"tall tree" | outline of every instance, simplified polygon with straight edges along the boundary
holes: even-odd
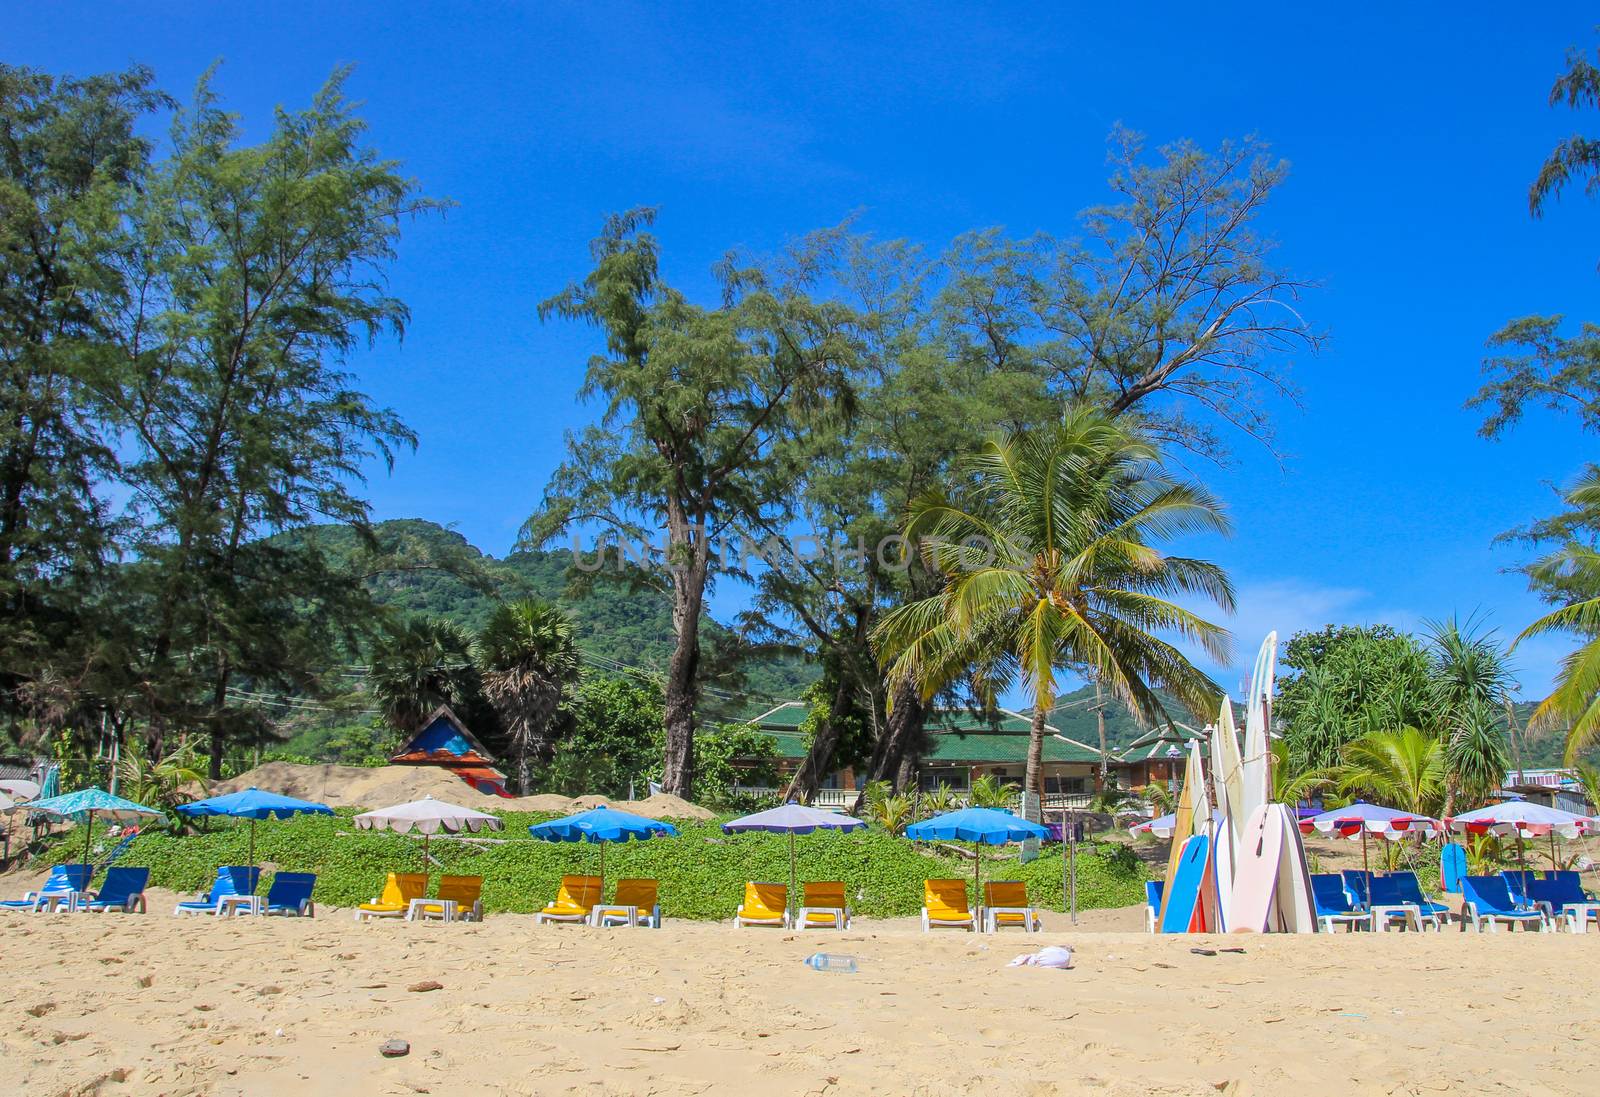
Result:
[[[302,112],[278,111],[269,137],[259,145],[243,145],[240,122],[221,108],[208,75],[172,126],[172,150],[133,212],[138,237],[127,258],[133,301],[122,319],[121,341],[132,375],[113,393],[137,454],[127,470],[142,531],[137,544],[151,627],[146,670],[154,755],[165,728],[179,723],[206,731],[215,777],[228,740],[249,730],[250,713],[228,701],[237,681],[312,690],[349,624],[360,619],[364,591],[330,569],[313,539],[270,538],[320,519],[364,525],[369,510],[355,492],[367,460],[414,441],[398,418],[353,389],[341,362],[362,340],[404,330],[407,308],[384,290],[384,274],[404,218],[439,207],[364,141],[364,126],[342,93],[348,71],[340,69]]]
[[[146,68],[78,80],[0,64],[0,618],[0,696],[8,697],[34,675],[82,684],[84,664],[96,661],[85,641],[101,630],[81,619],[95,570],[116,547],[111,512],[101,489],[116,472],[116,420],[101,391],[119,367],[110,321],[130,292],[115,259],[126,244],[126,215],[149,169],[150,144],[134,132],[140,118],[165,104]]]
[[[601,423],[569,439],[570,458],[553,475],[542,507],[524,530],[527,541],[544,544],[575,524],[589,523],[620,539],[622,548],[651,545],[640,554],[672,599],[675,642],[665,678],[664,789],[686,797],[693,789],[695,719],[701,672],[700,624],[708,582],[725,564],[714,546],[741,532],[778,524],[792,501],[793,470],[779,457],[782,444],[793,432],[831,414],[848,392],[854,316],[838,303],[812,300],[800,285],[724,264],[717,271],[725,293],[723,308],[703,309],[666,284],[660,276],[657,241],[646,231],[654,212],[639,209],[609,218],[592,247],[595,269],[583,280],[540,305],[540,315],[584,320],[603,330],[606,352],[591,359],[583,393],[605,401]],[[657,547],[655,534],[664,527],[664,544]]]
[[[1288,640],[1285,652],[1274,714],[1296,770],[1318,770],[1338,765],[1344,745],[1370,732],[1429,725],[1433,695],[1427,654],[1415,639],[1388,626],[1329,626],[1317,631],[1297,633]]]
[[[1507,716],[1513,679],[1505,652],[1491,632],[1453,618],[1425,625],[1429,645],[1430,685],[1434,733],[1442,740],[1446,775],[1444,814],[1451,815],[1458,800],[1479,804],[1503,783],[1507,769]]]
[[[576,686],[582,662],[573,640],[572,623],[563,610],[532,598],[499,606],[476,639],[475,652],[485,694],[498,713],[502,741],[516,768],[518,793],[530,794],[533,763],[548,761],[560,731],[564,711]]]
[[[470,721],[483,689],[472,656],[472,638],[459,625],[440,619],[420,618],[394,624],[380,637],[373,650],[367,685],[387,722],[403,733],[412,734],[422,729],[425,720],[441,705],[449,705],[461,718]]]
[[[1220,505],[1198,484],[1177,481],[1158,468],[1156,448],[1098,410],[1074,407],[1058,427],[996,438],[962,466],[965,477],[945,493],[930,493],[913,503],[906,537],[920,544],[945,585],[937,595],[904,605],[885,616],[874,634],[896,677],[916,682],[926,695],[978,664],[987,689],[996,690],[1020,673],[1032,698],[1034,715],[1024,786],[1040,792],[1045,718],[1055,699],[1058,669],[1068,667],[1090,674],[1147,720],[1163,719],[1166,711],[1155,690],[1166,689],[1198,716],[1214,708],[1222,692],[1160,633],[1195,642],[1220,662],[1230,655],[1228,633],[1171,599],[1193,595],[1232,609],[1232,588],[1223,570],[1207,561],[1162,553],[1157,542],[1187,533],[1228,531]]]

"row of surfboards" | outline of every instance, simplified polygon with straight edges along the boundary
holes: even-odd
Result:
[[[1270,713],[1277,642],[1276,633],[1270,633],[1260,648],[1246,699],[1246,728],[1241,748],[1230,701],[1224,697],[1217,723],[1207,729],[1212,771],[1209,784],[1201,742],[1191,742],[1183,787],[1177,806],[1172,850],[1157,924],[1162,932],[1317,932],[1309,870],[1295,813],[1290,806],[1271,802]]]

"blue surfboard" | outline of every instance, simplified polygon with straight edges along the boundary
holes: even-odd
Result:
[[[1462,879],[1467,873],[1467,861],[1464,847],[1454,843],[1449,843],[1443,846],[1441,853],[1441,887],[1446,892],[1459,894],[1462,890]]]
[[[1185,841],[1177,871],[1168,885],[1168,900],[1161,926],[1162,933],[1183,933],[1188,931],[1210,859],[1210,838],[1205,835],[1194,835]]]

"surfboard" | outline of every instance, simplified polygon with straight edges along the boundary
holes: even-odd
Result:
[[[1212,840],[1212,876],[1215,901],[1213,931],[1226,932],[1229,926],[1228,911],[1233,890],[1234,868],[1232,824],[1226,814],[1218,814],[1214,820]]]
[[[1173,835],[1169,856],[1165,887],[1159,914],[1164,925],[1174,882],[1182,856],[1184,842],[1193,833],[1193,804],[1195,795],[1204,795],[1203,789],[1197,790],[1188,779],[1187,769],[1175,812]]]
[[[1443,846],[1441,853],[1441,888],[1447,893],[1460,893],[1462,889],[1462,879],[1467,873],[1467,861],[1464,847],[1456,843],[1448,843]]]
[[[1242,758],[1230,699],[1224,696],[1217,724],[1212,727],[1211,742],[1212,778],[1217,790],[1217,800],[1219,811],[1231,819],[1232,837],[1237,840],[1248,813],[1244,810]]]
[[[1275,903],[1277,879],[1282,856],[1283,831],[1266,804],[1252,811],[1242,830],[1243,837],[1239,847],[1233,851],[1234,873],[1232,892],[1226,918],[1230,932],[1264,932]]]
[[[1161,922],[1162,933],[1181,933],[1189,931],[1199,902],[1200,891],[1209,867],[1210,839],[1203,835],[1193,835],[1183,843],[1177,871],[1167,887],[1166,903]]]
[[[1267,636],[1258,652],[1246,701],[1246,727],[1242,754],[1243,794],[1242,810],[1248,819],[1253,811],[1271,801],[1270,728],[1270,698],[1274,687],[1277,635],[1274,631]]]
[[[1280,859],[1275,892],[1273,916],[1269,920],[1269,927],[1279,932],[1312,933],[1318,931],[1314,901],[1311,889],[1309,869],[1294,810],[1283,803],[1268,806],[1280,832]]]

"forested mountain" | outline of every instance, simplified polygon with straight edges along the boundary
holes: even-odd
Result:
[[[634,590],[622,581],[597,581],[575,596],[568,581],[570,557],[565,551],[514,552],[501,560],[481,552],[460,534],[422,518],[385,521],[373,527],[375,543],[366,543],[354,530],[343,526],[321,526],[297,536],[313,536],[336,565],[363,576],[379,603],[404,613],[445,618],[474,633],[481,629],[500,600],[531,596],[559,603],[572,617],[575,636],[589,669],[604,671],[640,670],[660,674],[673,647],[670,608],[667,598],[654,590]],[[751,701],[795,699],[816,674],[798,655],[742,652],[732,631],[709,619],[703,625],[703,642],[710,658],[708,709],[724,696]]]

